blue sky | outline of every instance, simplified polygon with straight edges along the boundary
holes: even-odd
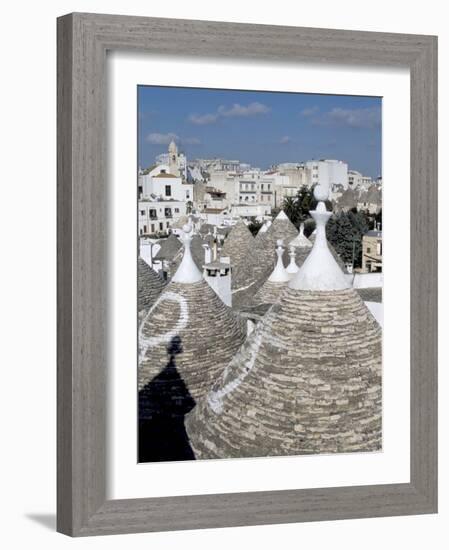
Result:
[[[207,158],[220,157],[239,160],[264,169],[279,162],[298,162],[311,159],[332,158],[346,161],[351,168],[373,177],[381,175],[381,98],[371,97],[272,92],[262,92],[164,87],[138,86],[139,146],[139,166],[146,167],[153,163],[155,156],[166,151],[169,141],[174,138],[180,149],[185,152],[188,158]]]

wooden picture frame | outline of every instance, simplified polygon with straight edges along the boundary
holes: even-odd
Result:
[[[204,528],[432,513],[437,512],[437,37],[429,36],[366,32],[74,13],[58,18],[58,481],[57,530],[75,536]],[[410,68],[411,79],[411,407],[411,474],[409,483],[315,489],[289,490],[118,500],[106,500],[106,414],[105,391],[108,360],[106,341],[107,301],[106,200],[106,54],[107,50],[130,50],[147,53],[288,61],[385,65]]]

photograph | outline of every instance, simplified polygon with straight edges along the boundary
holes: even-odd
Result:
[[[140,85],[138,89],[137,229],[138,251],[138,463],[149,462],[307,455],[382,451],[382,163],[382,97],[373,97]]]

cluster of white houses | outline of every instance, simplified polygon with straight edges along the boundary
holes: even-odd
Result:
[[[325,159],[308,161],[301,163],[281,163],[264,171],[237,160],[213,159],[199,159],[188,162],[184,153],[179,153],[176,144],[171,142],[167,152],[157,156],[155,165],[143,170],[139,170],[138,181],[139,213],[138,220],[139,236],[168,234],[175,224],[194,209],[201,219],[214,225],[233,225],[238,218],[256,218],[260,220],[270,219],[272,209],[281,207],[286,197],[294,197],[303,186],[311,187],[317,184],[326,186],[330,191],[330,197],[335,203],[337,208],[346,209],[354,206],[375,213],[381,209],[381,179],[374,180],[348,168],[347,163],[339,160]]]

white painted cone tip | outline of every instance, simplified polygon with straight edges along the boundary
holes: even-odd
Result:
[[[286,270],[283,263],[282,257],[284,249],[282,245],[283,243],[282,239],[278,239],[277,242],[276,254],[278,256],[276,265],[273,271],[268,279],[269,282],[284,283],[290,281],[290,276]]]
[[[184,251],[181,263],[171,281],[185,284],[189,284],[201,281],[203,276],[194,261],[191,252],[191,243],[193,235],[193,227],[191,223],[188,223],[183,226],[180,238],[184,246]]]
[[[339,290],[351,288],[343,272],[330,252],[326,238],[325,227],[328,220],[332,214],[326,210],[324,202],[320,201],[317,206],[316,210],[310,212],[316,223],[316,238],[312,249],[299,271],[292,279],[289,284],[289,288],[300,290],[311,290],[322,291]],[[325,194],[322,188],[317,195],[322,198]]]
[[[290,258],[290,262],[286,269],[287,273],[289,273],[290,279],[299,271],[299,267],[297,266],[295,258],[296,254],[294,246],[290,246],[290,250],[289,254]]]

